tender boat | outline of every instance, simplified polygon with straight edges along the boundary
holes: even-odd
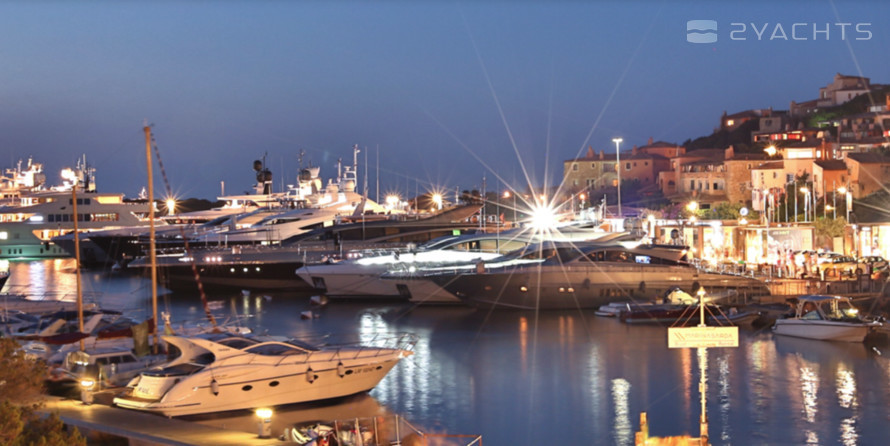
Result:
[[[454,294],[466,303],[483,308],[556,309],[597,308],[610,302],[631,299],[649,300],[678,287],[691,294],[703,287],[710,292],[719,293],[735,289],[741,297],[768,295],[769,291],[765,284],[753,278],[697,269],[686,261],[686,250],[681,247],[660,245],[645,245],[635,242],[602,243],[589,242],[585,243],[547,243],[534,245],[498,259],[463,268],[447,268],[427,272],[427,277]]]
[[[840,296],[816,295],[800,296],[793,316],[776,320],[773,330],[775,334],[812,339],[845,342],[862,342],[868,334],[881,326],[880,322],[867,321],[863,319],[849,298]]]
[[[332,346],[318,347],[297,341],[264,341],[243,337],[232,337],[216,340],[165,336],[166,343],[177,347],[182,354],[162,368],[144,372],[132,381],[125,392],[113,400],[118,407],[161,413],[167,416],[177,416],[247,409],[330,399],[370,391],[403,358],[413,353],[410,349],[417,340],[412,336],[406,335],[389,341],[387,346]]]

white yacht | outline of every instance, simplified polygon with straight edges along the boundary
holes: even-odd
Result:
[[[848,342],[862,342],[868,334],[881,326],[880,322],[865,321],[860,316],[859,312],[848,298],[839,296],[810,295],[800,297],[793,317],[777,319],[773,328],[774,334],[821,340]]]
[[[23,169],[21,160],[17,163],[15,168],[6,169],[5,175],[0,176],[0,207],[9,206],[19,206],[21,197],[39,191],[44,190],[45,178],[42,164],[34,162],[30,157]]]
[[[349,253],[352,258],[331,264],[308,264],[296,271],[298,276],[331,299],[385,298],[404,299],[417,303],[460,303],[458,298],[433,282],[414,273],[423,268],[465,264],[473,264],[478,261],[486,261],[542,240],[542,234],[521,230],[511,230],[498,233],[483,233],[442,237],[416,248],[360,251]],[[563,241],[595,239],[611,235],[602,231],[566,228],[546,237]]]
[[[433,268],[427,268],[416,273],[441,286],[469,305],[486,308],[524,309],[528,310],[598,308],[611,302],[632,298],[648,300],[679,287],[691,295],[701,288],[717,294],[733,289],[744,297],[768,295],[769,290],[764,283],[752,278],[700,270],[687,262],[685,247],[662,245],[645,245],[637,241],[594,241],[590,242],[549,242],[528,247],[496,259],[474,265]]]
[[[416,338],[406,335],[389,341],[387,346],[336,346],[317,347],[297,341],[263,341],[242,337],[231,337],[214,341],[200,338],[165,337],[166,342],[178,348],[181,355],[161,368],[144,372],[129,384],[126,391],[114,399],[114,404],[119,407],[160,413],[167,416],[178,416],[265,407],[329,399],[370,391],[403,358],[410,355]]]
[[[63,184],[51,189],[20,196],[18,204],[0,207],[0,259],[65,257],[69,254],[51,241],[52,237],[74,230],[74,222],[72,189],[77,188],[77,222],[80,229],[85,231],[105,228],[143,225],[150,204],[126,202],[122,194],[97,193],[95,189],[94,169],[87,166],[84,160],[78,162],[76,169],[62,169]]]

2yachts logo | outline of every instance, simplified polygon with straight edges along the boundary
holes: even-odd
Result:
[[[711,43],[716,42],[718,38],[717,31],[718,26],[716,21],[712,20],[691,20],[687,22],[687,41],[691,43]]]
[[[811,22],[778,23],[733,22],[729,24],[729,39],[735,41],[812,41],[853,40],[862,41],[871,40],[873,36],[871,28],[872,24],[867,22],[854,23],[850,22],[821,23]],[[716,20],[688,20],[687,25],[687,41],[691,43],[715,43],[718,39],[718,25]]]

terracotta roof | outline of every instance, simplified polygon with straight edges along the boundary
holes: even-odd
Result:
[[[784,169],[784,161],[772,161],[763,163],[755,167],[751,170],[765,170]]]
[[[565,163],[574,162],[594,162],[598,161],[605,162],[616,162],[616,154],[605,154],[602,160],[597,153],[592,157],[585,157],[574,159],[569,159],[564,161]],[[627,156],[630,156],[629,152]]]
[[[625,159],[658,159],[667,160],[668,158],[658,154],[639,153],[635,154],[626,156],[622,156],[622,160]]]
[[[818,160],[814,163],[819,166],[824,170],[831,171],[844,171],[848,169],[845,162],[841,160]]]
[[[731,161],[740,161],[759,160],[763,160],[767,159],[766,153],[735,153],[731,159],[724,160],[728,162]]]
[[[872,152],[865,152],[861,153],[848,153],[845,158],[851,159],[858,162],[862,164],[890,164],[890,157],[886,157],[880,154]]]
[[[670,143],[663,141],[657,141],[650,144],[644,145],[639,147],[638,149],[653,148],[659,148],[663,147],[670,148],[676,148],[683,147],[678,144]]]

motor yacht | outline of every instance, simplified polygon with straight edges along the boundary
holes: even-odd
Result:
[[[563,241],[593,239],[611,235],[602,231],[590,230],[565,230],[546,235],[521,229],[500,232],[482,233],[442,237],[415,248],[350,252],[352,258],[331,264],[310,264],[296,271],[299,276],[329,298],[334,299],[382,298],[405,299],[417,303],[460,303],[458,298],[433,282],[415,273],[423,268],[473,264],[478,261],[490,260],[545,238]]]
[[[881,327],[881,322],[863,320],[850,298],[839,296],[815,295],[801,296],[794,310],[793,316],[777,319],[773,327],[774,334],[812,339],[845,342],[862,342],[869,333]]]
[[[66,251],[52,242],[52,238],[73,230],[75,222],[73,212],[74,198],[71,191],[77,189],[77,222],[80,229],[86,231],[107,228],[143,225],[150,206],[147,202],[133,202],[124,200],[124,194],[96,193],[94,171],[82,158],[74,169],[62,169],[62,185],[53,188],[21,196],[17,205],[0,206],[0,258],[48,258],[69,256]],[[90,251],[86,251],[88,255],[85,261],[90,261]]]
[[[416,338],[406,335],[372,345],[332,346],[319,347],[298,341],[263,341],[246,337],[231,337],[214,340],[196,337],[190,338],[167,336],[165,340],[180,351],[181,355],[161,368],[144,372],[130,383],[124,393],[114,398],[114,404],[120,407],[159,413],[168,416],[177,416],[257,408],[330,399],[370,391],[403,358],[411,355]]]
[[[677,287],[693,295],[701,288],[714,293],[736,290],[741,297],[768,295],[769,291],[765,284],[753,278],[701,270],[687,262],[687,251],[682,247],[662,245],[648,245],[637,242],[599,243],[595,241],[583,243],[539,243],[497,259],[468,266],[431,269],[421,273],[468,304],[484,308],[553,309],[597,308],[610,302],[631,299],[653,300]]]

